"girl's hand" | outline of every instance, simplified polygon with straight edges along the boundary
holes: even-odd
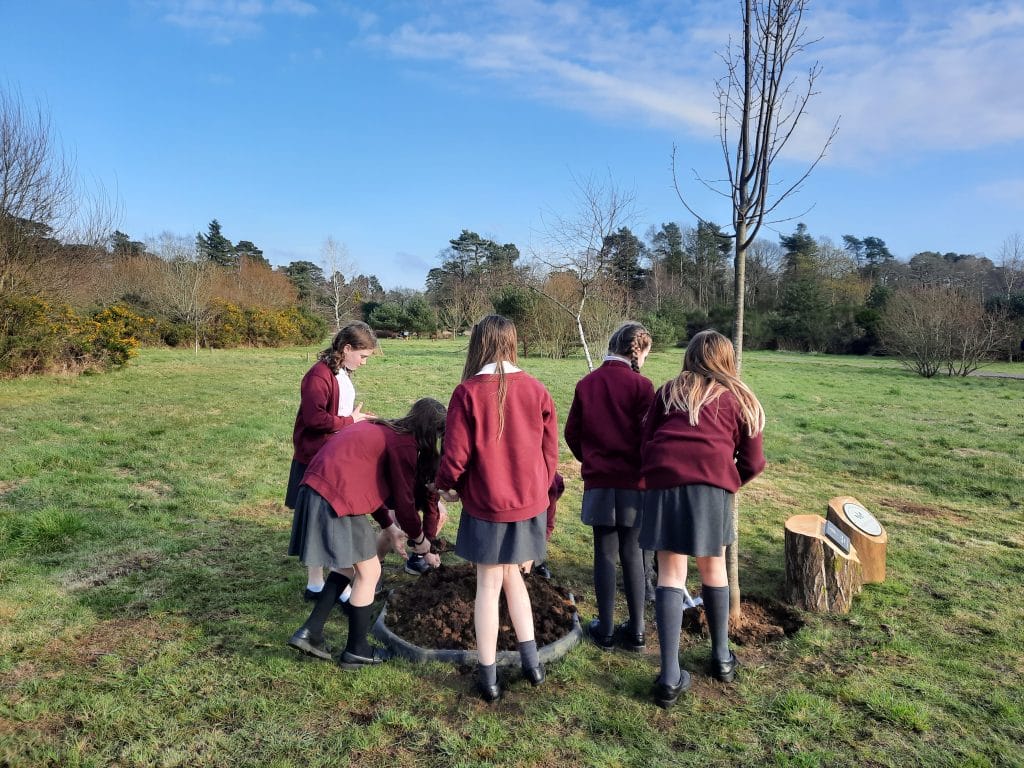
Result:
[[[432,568],[437,568],[440,566],[441,562],[439,555],[427,552],[428,553],[423,556],[427,564]]]
[[[440,533],[447,521],[449,516],[445,503],[442,501],[438,501],[438,510],[439,514],[436,538]]]
[[[400,527],[395,523],[388,527],[384,532],[388,537],[390,549],[405,560],[408,557],[405,545],[406,536]]]
[[[454,503],[460,501],[458,493],[454,490],[440,490],[439,494],[442,500],[449,503]]]
[[[357,423],[369,419],[377,418],[375,413],[370,412],[362,412],[362,400],[355,407],[351,415],[354,423]]]

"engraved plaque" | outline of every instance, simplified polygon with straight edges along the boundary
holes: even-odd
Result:
[[[870,536],[879,536],[882,532],[882,528],[880,524],[872,514],[861,505],[850,502],[843,504],[843,511],[849,521],[861,531]]]

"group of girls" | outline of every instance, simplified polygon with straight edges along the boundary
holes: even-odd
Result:
[[[300,406],[288,499],[295,512],[290,550],[311,570],[307,589],[317,601],[309,618],[292,636],[288,644],[315,657],[332,658],[323,636],[324,622],[348,586],[348,641],[339,661],[345,669],[377,664],[383,659],[366,640],[382,555],[389,549],[404,553],[402,541],[433,568],[440,562],[430,552],[431,538],[418,511],[434,522],[445,501],[463,504],[454,552],[476,566],[477,690],[487,702],[503,695],[496,668],[499,598],[503,592],[518,642],[523,676],[534,686],[542,683],[546,674],[539,658],[523,566],[544,562],[557,489],[558,429],[554,402],[543,384],[518,367],[516,328],[505,316],[489,315],[473,326],[461,379],[447,406],[428,398],[417,401],[405,418],[378,420],[352,404],[347,415],[338,409],[331,380],[349,376],[376,344],[368,327],[342,329],[332,346],[303,381],[303,396],[316,385],[329,392],[323,408],[336,422],[322,416],[320,446],[300,452],[303,412]],[[731,342],[714,331],[700,332],[688,344],[681,373],[657,390],[640,372],[653,343],[649,331],[630,321],[613,332],[603,364],[578,383],[565,427],[566,444],[581,463],[584,486],[582,518],[594,531],[594,582],[598,616],[585,627],[588,637],[601,649],[645,650],[645,550],[656,552],[658,570],[655,609],[662,664],[652,695],[663,708],[673,705],[691,682],[678,657],[688,555],[696,556],[712,643],[710,673],[723,682],[735,679],[737,661],[728,644],[728,591],[723,550],[733,539],[733,494],[765,467],[761,438],[765,416],[755,395],[738,379]],[[622,566],[628,621],[615,625],[616,555]],[[372,513],[383,532],[376,539],[366,518]],[[326,567],[330,575],[318,585],[314,572]]]

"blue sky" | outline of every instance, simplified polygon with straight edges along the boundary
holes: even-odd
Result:
[[[0,0],[0,84],[46,110],[85,179],[116,195],[123,210],[119,227],[136,239],[198,232],[216,217],[231,240],[253,240],[277,266],[301,259],[318,261],[327,236],[345,245],[357,272],[376,274],[386,287],[422,288],[426,271],[438,263],[438,254],[463,228],[519,246],[525,257],[543,247],[546,221],[574,212],[574,178],[609,178],[636,195],[636,233],[668,221],[694,225],[673,191],[669,158],[677,144],[683,185],[690,203],[709,220],[728,222],[728,203],[691,180],[690,168],[711,179],[723,174],[713,84],[725,71],[718,54],[739,31],[739,1],[458,0],[355,2],[328,0],[78,0]],[[817,59],[823,68],[808,114],[776,171],[779,181],[796,179],[838,117],[841,129],[828,155],[782,213],[805,222],[811,234],[841,243],[844,234],[881,236],[900,259],[922,250],[979,253],[997,261],[1003,242],[1024,226],[1024,0],[955,3],[948,0],[817,0],[805,15],[810,38],[819,38],[795,76]],[[761,232],[771,240],[794,229],[795,219]]]

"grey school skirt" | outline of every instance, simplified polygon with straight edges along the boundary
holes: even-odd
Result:
[[[298,492],[305,472],[308,465],[297,461],[294,458],[291,463],[289,478],[285,498],[285,506],[294,510],[296,506]]]
[[[376,535],[369,521],[369,515],[337,516],[328,502],[314,490],[304,485],[298,490],[288,554],[298,556],[304,565],[313,567],[322,566],[337,570],[347,568],[376,556]]]
[[[543,562],[546,557],[546,510],[540,511],[536,516],[519,522],[505,523],[486,521],[472,516],[463,510],[461,514],[455,547],[456,554],[469,562],[485,565],[508,564],[520,564],[529,561]]]
[[[732,543],[733,494],[715,486],[695,484],[665,489],[646,489],[639,540],[640,548],[647,550],[662,550],[701,557],[721,555],[722,547]]]
[[[643,507],[643,491],[630,489],[597,488],[585,490],[583,495],[581,517],[583,523],[590,526],[621,527],[631,528],[639,526]]]

